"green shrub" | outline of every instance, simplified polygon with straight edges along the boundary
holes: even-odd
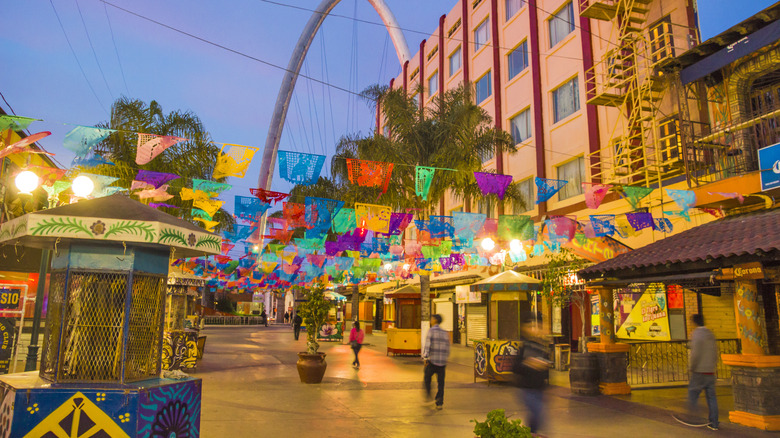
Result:
[[[504,409],[496,409],[488,413],[486,421],[482,422],[475,419],[470,421],[476,423],[473,431],[478,437],[487,438],[514,438],[533,437],[529,428],[521,424],[521,420],[507,420]]]
[[[307,354],[316,354],[320,346],[316,341],[318,331],[327,318],[331,303],[325,299],[324,295],[325,289],[324,285],[316,282],[311,289],[305,292],[303,296],[307,300],[298,306],[298,311],[302,318],[307,330]]]

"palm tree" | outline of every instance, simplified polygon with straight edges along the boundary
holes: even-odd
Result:
[[[220,150],[219,146],[212,142],[211,137],[196,114],[190,111],[177,110],[165,114],[159,103],[153,100],[147,105],[141,100],[121,97],[112,104],[110,121],[96,125],[99,127],[117,130],[96,147],[96,151],[116,165],[100,165],[89,170],[95,173],[119,178],[118,184],[124,187],[129,187],[139,169],[178,174],[181,178],[171,181],[168,192],[175,196],[165,203],[180,207],[180,216],[185,219],[192,219],[188,201],[182,201],[178,195],[191,179],[213,180],[212,175]],[[149,163],[140,166],[136,164],[137,133],[143,133],[174,136],[189,139],[169,147]],[[212,219],[219,222],[218,229],[225,229],[233,224],[233,218],[227,211],[220,209]],[[224,177],[216,182],[225,182]]]
[[[416,102],[402,89],[388,89],[375,86],[363,91],[368,101],[381,105],[389,135],[376,132],[367,137],[344,137],[337,146],[337,152],[332,164],[332,173],[343,181],[347,180],[346,159],[351,158],[395,163],[391,181],[387,191],[379,197],[377,203],[391,206],[396,210],[413,207],[423,219],[434,211],[448,192],[467,202],[484,197],[474,182],[473,171],[482,171],[482,157],[486,155],[516,152],[515,143],[507,132],[495,129],[489,114],[472,101],[472,85],[464,84],[457,88],[441,92],[428,108],[421,110]],[[453,170],[436,170],[426,201],[416,195],[415,166],[422,166]],[[430,320],[430,275],[420,275],[421,298],[422,302],[421,320],[423,327],[427,327]],[[377,190],[350,185],[345,196],[346,200],[377,199]],[[510,186],[504,198],[516,204],[525,204],[516,187]],[[374,194],[370,197],[365,196],[367,191]]]

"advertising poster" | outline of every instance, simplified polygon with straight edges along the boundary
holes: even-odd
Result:
[[[16,319],[14,318],[2,317],[4,318],[0,318],[0,374],[6,374],[10,372],[11,360],[14,346],[16,325]]]
[[[591,325],[592,331],[591,335],[596,336],[600,335],[600,327],[599,310],[600,298],[598,294],[592,294],[591,297]]]
[[[644,284],[632,285],[628,288],[620,291],[620,319],[616,336],[621,339],[648,340],[664,341],[671,340],[669,325],[666,292],[666,287],[661,283]]]

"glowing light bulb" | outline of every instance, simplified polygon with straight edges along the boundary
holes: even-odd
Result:
[[[515,239],[510,242],[510,251],[514,253],[519,253],[523,251],[523,247],[521,243],[518,239]]]
[[[410,269],[410,264],[406,263],[408,264],[404,264],[403,267],[403,269],[407,271]]]
[[[34,172],[30,171],[22,171],[16,176],[15,181],[16,186],[22,194],[29,194],[38,187],[39,182],[39,178]]]
[[[495,242],[490,238],[486,238],[482,241],[481,245],[484,250],[489,251],[493,250],[495,247]]]
[[[388,263],[384,265],[384,269],[389,271],[390,270],[392,269],[392,264]]]
[[[76,196],[84,198],[88,196],[93,192],[94,188],[94,182],[89,178],[83,175],[80,175],[73,180],[71,188],[73,192]]]

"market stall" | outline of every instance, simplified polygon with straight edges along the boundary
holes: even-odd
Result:
[[[509,381],[513,378],[512,373],[512,366],[516,357],[522,350],[522,344],[519,340],[520,336],[520,312],[529,311],[533,308],[537,298],[535,293],[542,290],[540,281],[528,276],[512,271],[505,271],[470,285],[470,292],[479,292],[487,296],[488,312],[488,339],[470,339],[474,344],[474,376],[491,381]]]
[[[387,328],[387,352],[396,355],[402,354],[419,355],[421,351],[421,294],[419,285],[407,285],[393,291],[386,293],[385,297],[390,299],[392,303],[388,307],[394,307],[393,316],[394,314],[393,326]],[[432,299],[435,294],[431,294]]]

